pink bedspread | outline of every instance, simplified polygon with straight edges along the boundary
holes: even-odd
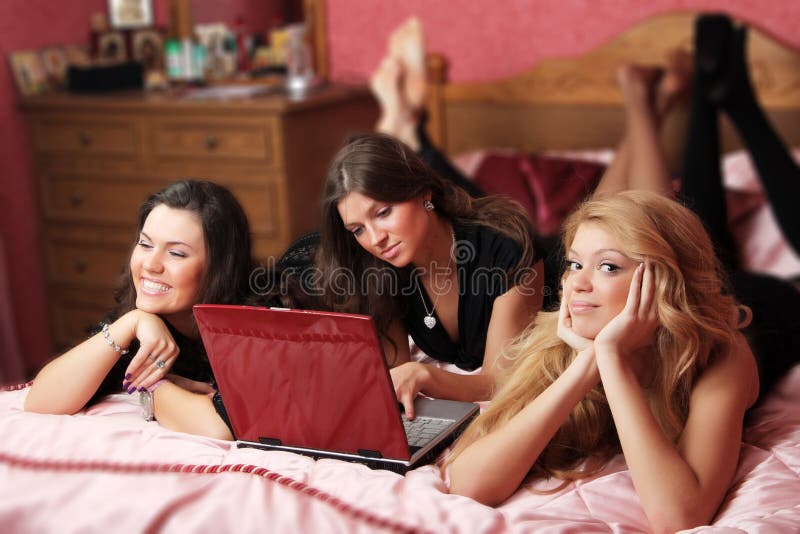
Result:
[[[466,498],[447,494],[439,472],[430,465],[410,472],[406,477],[334,460],[317,461],[289,453],[238,449],[230,443],[172,432],[138,417],[138,406],[126,395],[116,396],[76,416],[49,416],[25,413],[20,409],[27,390],[0,392],[0,532],[194,532],[249,531],[356,532],[581,532],[647,532],[647,525],[621,456],[616,459],[599,475],[551,495],[536,494],[526,485],[498,509],[486,507]],[[712,527],[701,527],[691,532],[799,532],[800,525],[800,366],[749,416],[739,466],[731,488]]]

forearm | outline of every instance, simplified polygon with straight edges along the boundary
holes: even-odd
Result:
[[[82,409],[96,392],[107,375],[121,355],[107,343],[102,333],[98,333],[82,343],[47,364],[36,376],[25,401],[24,410],[33,412],[57,414],[72,414]],[[119,346],[124,348],[129,346],[134,336],[135,317],[129,312],[109,326],[109,336]]]
[[[214,408],[211,395],[194,393],[188,391],[166,380],[153,394],[155,419],[164,427],[176,431],[226,440],[234,440],[227,426]]]
[[[598,349],[598,366],[605,393],[613,416],[623,451],[634,485],[650,524],[656,532],[681,530],[706,523],[716,508],[708,510],[702,495],[700,483],[695,473],[679,453],[676,447],[662,431],[650,408],[644,392],[634,372],[622,363],[616,355],[601,355],[603,349]]]
[[[471,402],[489,400],[494,390],[495,382],[494,376],[488,373],[482,373],[471,375],[467,375],[450,372],[431,365],[425,365],[429,375],[424,382],[420,392],[425,395],[434,398]]]
[[[539,396],[501,427],[494,430],[465,449],[450,465],[450,492],[468,496],[482,503],[494,506],[504,501],[517,489],[541,453],[575,407],[598,382],[598,375],[590,349],[581,353],[565,372]]]

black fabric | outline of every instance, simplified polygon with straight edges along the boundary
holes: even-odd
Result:
[[[422,286],[417,286],[417,280],[411,280],[408,301],[409,309],[404,321],[407,330],[417,345],[429,356],[454,364],[465,370],[474,370],[482,365],[486,341],[486,335],[495,299],[509,290],[514,285],[514,277],[510,274],[518,264],[522,254],[520,246],[513,240],[487,227],[454,224],[454,232],[458,245],[456,258],[459,286],[458,321],[459,338],[457,342],[452,341],[439,321],[431,330],[424,325],[423,320],[427,313],[425,309],[432,310],[433,301]],[[420,293],[420,289],[425,299],[424,306]]]
[[[312,231],[302,236],[289,245],[287,249],[278,261],[276,266],[281,267],[292,267],[302,269],[313,267],[315,254],[320,242],[320,235],[319,231]]]
[[[695,28],[695,63],[691,112],[687,137],[681,197],[703,220],[716,247],[721,261],[729,273],[733,293],[740,302],[751,307],[754,321],[744,331],[757,360],[761,385],[760,396],[764,396],[789,368],[800,361],[800,292],[791,284],[774,277],[741,271],[733,238],[728,229],[719,153],[718,113],[723,110],[730,117],[751,155],[784,235],[796,250],[800,251],[800,211],[793,205],[800,196],[800,170],[773,129],[757,102],[750,83],[744,58],[745,29],[732,27],[729,18],[719,15],[698,17]]]
[[[223,402],[221,394],[217,391],[212,398],[212,403],[215,409],[220,417],[228,428],[232,436],[235,436],[228,414]]]
[[[760,383],[760,399],[771,389],[785,373],[800,361],[800,295],[800,291],[792,284],[774,277],[741,271],[736,271],[730,276],[734,292],[740,302],[750,307],[753,313],[753,319],[750,325],[743,330],[757,361]]]
[[[478,198],[486,195],[474,182],[466,177],[457,169],[452,164],[430,141],[426,132],[427,114],[423,114],[417,125],[416,136],[419,143],[419,148],[418,152],[423,161],[437,173],[442,178],[449,181],[465,190],[472,198]]]
[[[203,345],[201,340],[189,338],[177,331],[168,321],[164,321],[179,349],[179,353],[169,372],[193,380],[209,383],[214,383],[214,377]],[[90,404],[97,402],[100,398],[106,395],[121,392],[126,369],[137,352],[140,346],[138,340],[134,340],[129,347],[129,353],[120,357],[105,378],[95,394],[90,400]],[[100,331],[100,326],[95,330],[95,334]],[[113,318],[104,322],[113,322]]]

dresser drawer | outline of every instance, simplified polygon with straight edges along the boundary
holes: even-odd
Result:
[[[152,151],[159,160],[178,158],[195,158],[228,160],[232,159],[253,162],[257,161],[266,166],[279,165],[276,146],[277,124],[271,117],[253,121],[232,120],[228,121],[218,120],[212,121],[183,118],[155,121],[152,125]]]
[[[46,219],[80,222],[109,222],[131,226],[135,225],[139,205],[151,194],[163,188],[167,183],[113,181],[109,180],[67,177],[48,175],[41,182],[41,199],[42,207]]]
[[[252,186],[238,184],[229,186],[230,190],[236,197],[242,206],[247,216],[251,231],[269,237],[278,237],[282,235],[285,217],[286,202],[282,185],[277,183],[266,183]]]
[[[55,118],[46,117],[33,120],[33,143],[36,150],[40,152],[103,155],[133,156],[141,153],[141,136],[136,124],[132,121],[120,120],[106,120],[63,117]]]
[[[49,280],[58,284],[79,285],[91,288],[115,288],[119,283],[121,274],[129,259],[130,246],[110,245],[97,245],[59,241],[48,238],[45,242],[45,254],[47,265],[47,275]]]
[[[74,290],[58,288],[53,288],[49,296],[50,304],[51,326],[55,344],[57,350],[62,351],[70,348],[87,339],[92,330],[96,329],[99,323],[113,307],[114,303],[111,290]]]

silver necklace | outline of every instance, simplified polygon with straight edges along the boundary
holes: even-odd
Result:
[[[417,287],[426,315],[423,319],[424,324],[428,329],[432,329],[436,326],[437,322],[436,318],[433,315],[441,293],[437,293],[432,306],[429,312],[422,293],[421,285],[418,280]],[[447,270],[448,276],[450,275],[450,269],[454,255],[455,241],[455,237],[454,232],[451,227],[452,244],[450,250],[450,256],[446,270]]]

